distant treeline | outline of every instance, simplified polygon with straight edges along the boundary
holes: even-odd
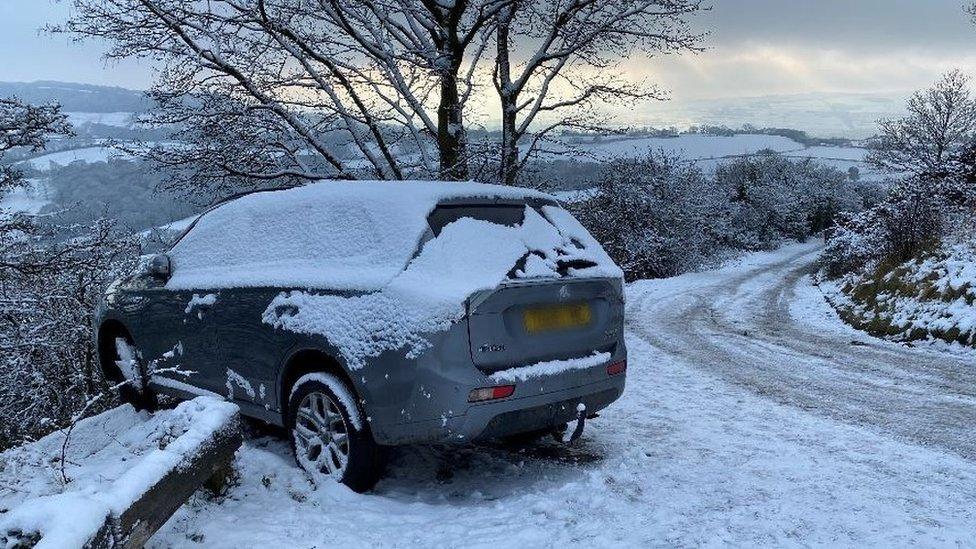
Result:
[[[0,82],[0,97],[16,97],[30,104],[61,104],[63,112],[90,112],[97,113],[120,112],[142,112],[148,110],[150,103],[144,92],[117,87],[49,81],[26,82]]]

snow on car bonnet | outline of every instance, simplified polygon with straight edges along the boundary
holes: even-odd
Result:
[[[351,297],[321,294],[303,291],[283,292],[274,299],[263,314],[263,321],[275,327],[300,333],[324,335],[339,350],[351,368],[362,368],[367,358],[378,356],[385,351],[406,349],[408,358],[416,358],[431,346],[425,335],[445,331],[465,315],[465,300],[475,292],[496,288],[510,278],[601,277],[622,278],[622,273],[600,246],[572,216],[557,206],[544,206],[538,209],[526,207],[523,222],[515,227],[464,217],[447,224],[437,236],[426,242],[417,256],[380,291]]]
[[[219,206],[202,216],[170,253],[173,263],[173,274],[166,287],[170,289],[214,289],[244,287],[326,288],[336,290],[376,290],[389,283],[408,264],[427,228],[427,217],[440,201],[459,198],[516,199],[548,197],[535,191],[472,183],[403,182],[341,182],[329,181],[293,189],[247,195]]]

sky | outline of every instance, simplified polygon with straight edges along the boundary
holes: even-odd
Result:
[[[708,32],[706,53],[678,57],[632,58],[623,64],[627,73],[647,78],[669,90],[675,101],[665,106],[642,107],[637,116],[654,121],[663,116],[702,116],[702,111],[725,112],[751,103],[730,103],[732,99],[785,96],[853,98],[863,106],[863,100],[898,103],[911,91],[928,85],[949,68],[960,67],[976,76],[976,28],[965,11],[965,0],[712,0],[712,10],[694,18],[695,29]],[[152,80],[151,67],[133,62],[106,64],[100,57],[105,48],[101,43],[72,44],[68,38],[38,32],[45,23],[58,23],[67,17],[70,3],[45,0],[0,0],[0,81],[56,80],[146,88]],[[845,109],[846,100],[829,108]],[[794,109],[809,110],[809,106],[792,105]]]
[[[928,84],[949,68],[958,67],[976,71],[976,26],[971,22],[963,0],[716,0],[712,11],[697,18],[698,27],[710,31],[707,53],[643,65],[678,94],[693,99],[791,93],[829,92],[882,93],[915,89]],[[639,62],[632,65],[631,70],[640,71]]]

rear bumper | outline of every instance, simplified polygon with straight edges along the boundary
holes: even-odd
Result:
[[[621,396],[625,387],[626,375],[622,374],[598,382],[540,394],[538,387],[543,382],[518,384],[514,397],[508,399],[469,406],[464,414],[432,420],[398,424],[392,431],[390,439],[384,442],[388,444],[402,444],[435,442],[459,444],[502,437],[559,426],[576,419],[578,403],[584,404],[589,415],[607,407]]]
[[[430,350],[413,359],[391,352],[352,377],[375,439],[381,445],[394,445],[439,442],[463,443],[488,438],[494,438],[557,426],[577,418],[576,408],[581,402],[586,406],[588,414],[601,410],[620,397],[625,387],[626,373],[610,376],[607,366],[627,359],[625,341],[619,337],[603,364],[545,374],[533,372],[511,382],[503,381],[477,368],[471,357],[467,326],[460,323],[434,339]],[[514,382],[515,392],[508,398],[478,403],[468,403],[469,393],[474,389],[505,385]],[[582,358],[596,351],[588,351],[575,358]]]
[[[618,388],[608,383],[606,388],[592,387],[580,387],[581,391],[565,391],[545,396],[550,398],[535,397],[526,400],[539,400],[538,404],[526,407],[527,402],[517,403],[520,407],[503,412],[483,406],[469,412],[463,429],[477,435],[471,435],[474,440],[486,440],[555,427],[569,422],[577,418],[577,406],[581,403],[585,405],[587,416],[605,408],[621,396],[623,388],[623,382]]]

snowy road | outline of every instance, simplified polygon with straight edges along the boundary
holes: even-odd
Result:
[[[273,437],[253,437],[239,455],[240,484],[219,500],[196,497],[153,539],[153,546],[262,547],[567,547],[773,545],[782,546],[967,546],[976,538],[976,465],[972,432],[976,360],[875,341],[841,325],[805,275],[818,247],[811,243],[755,256],[720,270],[634,284],[628,288],[630,366],[625,397],[589,424],[580,446],[569,450],[547,443],[516,450],[501,447],[404,449],[397,451],[389,474],[371,495],[357,495],[335,485],[313,489],[294,465],[284,443]]]
[[[960,357],[912,349],[874,339],[839,323],[804,277],[812,271],[819,245],[794,246],[770,263],[761,263],[737,273],[691,274],[692,285],[664,296],[654,290],[656,283],[647,283],[651,291],[636,291],[630,308],[631,328],[636,336],[687,364],[756,395],[798,409],[923,444],[952,451],[976,460],[976,357]]]

